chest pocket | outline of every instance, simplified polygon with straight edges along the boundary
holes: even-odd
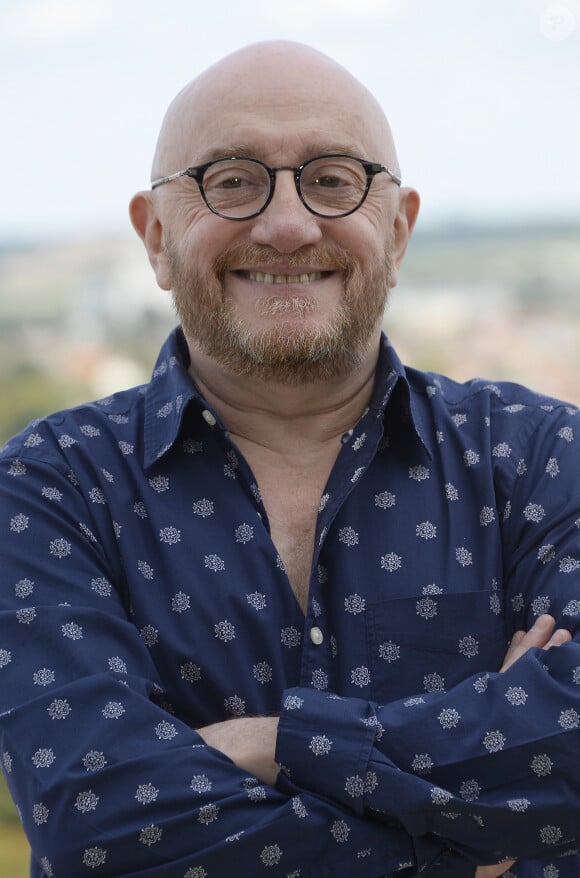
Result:
[[[475,674],[499,670],[507,648],[504,620],[496,591],[477,591],[464,593],[450,593],[384,601],[370,605],[366,613],[367,639],[373,700],[383,704],[397,699],[420,695],[426,692],[442,691]]]

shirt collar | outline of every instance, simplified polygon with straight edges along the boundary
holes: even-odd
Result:
[[[408,378],[406,370],[387,336],[383,333],[381,337],[381,344],[377,366],[374,390],[371,405],[376,407],[377,415],[387,420],[387,409],[389,433],[410,431],[419,439],[430,459],[432,455],[426,439],[428,432],[424,415],[416,397],[416,394]]]
[[[174,445],[180,434],[184,414],[191,400],[201,401],[200,395],[188,371],[190,360],[186,341],[181,329],[177,327],[171,333],[162,347],[149,384],[144,388],[145,404],[144,429],[144,464],[146,468],[154,464]]]
[[[172,332],[162,347],[149,384],[143,390],[145,402],[144,437],[144,464],[147,469],[160,459],[178,440],[182,426],[184,414],[190,404],[198,406],[200,418],[203,410],[209,407],[199,392],[188,371],[190,360],[186,341],[181,328],[177,327]],[[422,414],[414,398],[404,367],[387,337],[382,335],[374,389],[369,409],[375,412],[378,420],[385,417],[388,407],[390,429],[413,430],[431,457],[430,452],[424,438],[427,434]],[[218,425],[224,429],[216,412],[212,412]]]

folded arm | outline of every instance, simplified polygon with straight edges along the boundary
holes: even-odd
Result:
[[[504,672],[467,680],[447,693],[433,693],[382,707],[357,699],[341,699],[299,688],[288,693],[279,726],[277,757],[298,784],[318,790],[360,814],[388,819],[396,814],[410,834],[418,837],[434,831],[475,862],[484,863],[509,857],[528,858],[572,852],[577,848],[580,807],[580,784],[576,759],[580,710],[580,694],[569,689],[563,699],[561,679],[573,680],[580,661],[578,645],[571,642],[546,652],[533,648]]]
[[[279,719],[276,715],[271,717],[245,717],[228,720],[203,727],[197,730],[206,743],[224,753],[235,763],[271,786],[275,786],[276,780],[280,767],[275,758]],[[555,629],[555,620],[548,615],[542,615],[529,632],[519,631],[514,635],[505,657],[501,672],[505,672],[530,649],[536,647],[548,650],[554,646],[559,646],[571,639],[570,633],[565,629]]]
[[[274,786],[279,768],[275,755],[279,721],[277,717],[255,717],[235,719],[202,728],[199,732],[206,742],[229,756],[236,764],[259,777],[265,783]],[[555,629],[555,621],[549,616],[543,614],[529,632],[519,631],[514,635],[500,672],[505,672],[529,650],[536,647],[546,650],[569,641],[572,635],[565,629]],[[507,870],[514,860],[496,865],[479,867],[476,872],[477,878],[494,878]]]

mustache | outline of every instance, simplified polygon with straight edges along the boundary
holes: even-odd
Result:
[[[299,274],[301,268],[315,265],[322,270],[335,270],[342,271],[348,279],[354,270],[355,266],[355,261],[344,249],[335,244],[329,243],[322,246],[304,246],[289,254],[283,254],[271,248],[246,243],[238,245],[234,244],[218,256],[214,263],[214,271],[219,280],[223,280],[228,271],[241,266],[248,267],[259,264],[260,266],[279,265],[282,254],[284,262],[293,273]]]

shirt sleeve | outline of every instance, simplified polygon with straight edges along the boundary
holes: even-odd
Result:
[[[549,612],[574,635],[572,642],[548,651],[533,648],[502,675],[495,670],[467,678],[447,691],[424,693],[383,705],[302,688],[285,692],[276,755],[295,782],[332,798],[359,815],[397,816],[412,836],[436,833],[474,862],[491,863],[506,858],[537,858],[577,853],[580,846],[580,775],[578,759],[580,740],[580,472],[576,414],[563,412],[546,419],[529,439],[529,450],[511,472],[497,468],[496,491],[503,518],[503,592],[507,630],[529,629],[539,614]]]
[[[332,874],[367,877],[423,868],[442,850],[437,838],[414,841],[396,820],[381,825],[319,794],[287,784],[276,789],[262,785],[204,742],[178,715],[168,712],[162,685],[150,654],[131,617],[131,600],[119,571],[114,526],[96,540],[90,506],[71,475],[54,462],[19,459],[0,463],[0,758],[11,792],[18,807],[39,872],[47,875],[154,876],[158,878],[212,878],[234,873],[240,877]]]

